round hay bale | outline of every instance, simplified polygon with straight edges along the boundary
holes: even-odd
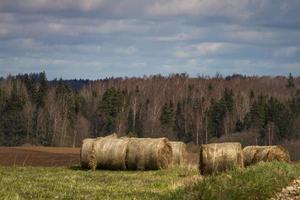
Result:
[[[93,155],[96,157],[92,158],[95,160],[94,164],[94,168],[104,169],[117,170],[125,170],[126,168],[126,156],[128,140],[121,139],[115,138],[101,138],[101,139],[94,141],[93,150]]]
[[[131,138],[127,139],[128,143],[128,147],[127,151],[126,162],[127,169],[132,170],[152,170],[163,169],[168,168],[172,161],[172,148],[167,138],[159,138],[155,139],[149,138]]]
[[[173,165],[184,165],[187,152],[186,148],[186,144],[183,142],[177,142],[173,141],[171,142],[170,142],[172,149],[173,157],[172,155],[173,159]]]
[[[245,166],[250,166],[248,165],[254,164],[255,155],[259,152],[260,152],[266,148],[265,146],[248,146],[243,149],[244,163]]]
[[[93,147],[95,141],[104,138],[116,138],[118,137],[116,133],[114,133],[105,137],[89,138],[84,139],[82,142],[82,144],[80,152],[80,163],[82,168],[87,168],[87,169],[91,168],[95,168],[96,163],[95,162],[95,155]]]
[[[250,165],[255,164],[262,161],[267,162],[274,161],[274,160],[286,162],[290,162],[290,156],[288,151],[282,147],[280,146],[248,146],[243,149],[244,161],[245,166],[249,166]]]
[[[240,143],[213,143],[211,144],[201,145],[200,151],[199,168],[200,172],[202,175],[213,174],[224,171],[228,169],[230,169],[234,167],[239,167],[243,168],[244,167],[243,162],[243,155],[241,145]]]
[[[89,138],[82,140],[82,144],[80,152],[80,163],[82,168],[92,168],[93,166],[92,161],[91,163],[92,158],[93,148],[93,144],[96,139]]]

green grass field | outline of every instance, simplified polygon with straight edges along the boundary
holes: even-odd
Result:
[[[268,199],[273,196],[275,192],[279,192],[282,188],[286,186],[294,179],[300,176],[300,165],[295,165],[277,162],[271,163],[260,163],[254,166],[243,169],[235,169],[219,175],[207,177],[204,180],[188,186],[180,188],[170,194],[167,199],[174,200],[178,199],[179,200],[225,200],[263,200]]]
[[[197,170],[188,170],[181,168],[175,168],[170,170],[144,171],[85,171],[77,169],[57,168],[23,167],[0,167],[0,199],[87,199],[141,199],[161,199],[173,190],[181,185],[197,174]]]
[[[265,199],[270,196],[276,191],[285,186],[293,179],[300,176],[300,165],[293,165],[275,162],[276,163],[264,163],[242,170],[237,169],[219,175],[207,177],[202,180],[198,178],[198,171],[195,169],[175,168],[167,170],[151,171],[84,171],[79,169],[57,168],[23,167],[0,167],[0,199],[105,199],[171,199],[224,199],[228,200],[233,199]]]

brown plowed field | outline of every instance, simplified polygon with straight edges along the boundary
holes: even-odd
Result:
[[[9,166],[41,166],[45,167],[49,166],[50,167],[65,166],[67,167],[79,165],[80,161],[80,148],[69,148],[47,147],[0,147],[0,165]]]

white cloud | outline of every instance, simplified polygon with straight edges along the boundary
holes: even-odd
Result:
[[[186,41],[198,38],[202,36],[205,36],[206,32],[206,30],[198,28],[195,28],[195,26],[192,30],[190,27],[186,27],[187,30],[183,32],[183,31],[179,33],[166,35],[153,37],[149,38],[155,41],[164,42],[171,42]],[[182,24],[181,26],[183,26]]]
[[[110,33],[121,32],[143,32],[149,29],[149,27],[145,24],[140,22],[140,21],[132,19],[126,19],[124,20],[107,20],[103,23],[96,24],[96,26],[94,27],[90,27],[90,29],[88,29],[88,32],[92,32],[108,34]]]
[[[172,66],[168,64],[164,64],[166,65],[162,65],[162,68],[163,72],[167,73],[171,73],[175,71],[176,71],[175,67]]]
[[[84,74],[89,73],[79,67],[87,65],[97,68],[100,62],[103,66],[108,66],[105,73],[109,75],[122,74],[129,76],[137,71],[141,74],[168,72],[189,72],[196,75],[202,71],[213,74],[217,71],[223,72],[230,71],[226,66],[235,66],[234,71],[238,72],[251,71],[259,73],[265,73],[269,71],[281,73],[289,66],[300,74],[299,65],[295,64],[299,61],[300,45],[299,15],[300,1],[294,0],[289,1],[257,0],[126,0],[119,1],[108,0],[0,0],[0,67],[9,66],[5,69],[19,69],[20,73],[32,68],[28,66],[39,66],[44,65],[54,73],[59,74],[62,70],[55,72],[57,68],[67,69],[65,74],[72,73],[69,66],[76,66],[77,74]],[[10,59],[14,57],[20,57],[16,60]],[[278,68],[271,68],[274,64]],[[141,70],[129,70],[135,68]]]
[[[103,5],[104,1],[102,0],[25,0],[19,1],[7,0],[3,0],[1,1],[0,2],[0,7],[10,6],[12,3],[16,7],[18,7],[27,10],[51,10],[55,11],[60,10],[67,10],[72,9],[84,11],[88,11],[95,10],[99,8]]]
[[[35,40],[32,38],[18,38],[20,39],[15,39],[8,44],[9,47],[11,48],[23,50],[37,50],[41,49],[43,45],[39,42]]]
[[[274,50],[273,55],[276,57],[291,57],[295,55],[298,52],[299,48],[297,47],[291,46],[289,47],[282,47],[278,49]]]
[[[201,2],[198,0],[183,0],[185,1],[179,0],[171,0],[167,1],[160,1],[155,3],[147,9],[148,13],[154,15],[168,15],[187,14],[195,14],[197,10],[201,5]]]
[[[201,43],[203,44],[196,45],[196,50],[198,55],[203,56],[208,55],[212,55],[220,53],[223,53],[225,51],[230,51],[232,49],[233,45],[224,43]]]
[[[188,67],[189,66],[193,66],[192,67],[197,65],[197,60],[195,59],[189,59],[187,62]]]
[[[66,19],[62,21],[58,22],[49,22],[46,26],[51,33],[55,33],[67,35],[71,35],[92,34],[107,34],[123,32],[142,32],[148,29],[149,28],[145,25],[141,24],[138,20],[127,19],[113,20],[101,20],[97,19],[97,20],[86,19],[82,18],[84,19],[78,19],[74,20],[70,19]]]
[[[0,18],[0,37],[4,37],[8,36],[13,37],[33,37],[37,38],[46,37],[57,37],[70,36],[77,37],[82,36],[84,37],[92,35],[106,34],[131,33],[144,33],[150,29],[150,25],[134,19],[118,19],[104,20],[100,19],[80,18],[65,18],[58,20],[52,18],[48,18],[45,20],[39,20],[37,15],[34,20],[21,23],[17,22],[1,22]]]
[[[0,28],[1,26],[0,31],[0,36],[8,36],[10,32],[6,27],[2,27],[0,22]]]
[[[153,40],[158,41],[165,42],[169,42],[184,41],[189,40],[193,38],[193,36],[185,33],[181,33],[174,35],[162,36],[152,37]]]
[[[147,13],[151,15],[171,16],[180,15],[189,15],[212,16],[219,16],[223,15],[228,16],[239,15],[240,18],[248,18],[251,13],[245,10],[247,3],[248,5],[248,0],[244,1],[236,0],[221,0],[223,1],[215,0],[160,0],[146,8]]]
[[[175,52],[175,56],[178,58],[192,58],[201,57],[214,56],[227,54],[237,52],[235,51],[239,49],[239,46],[235,44],[219,42],[204,42],[206,43],[202,43],[194,45],[193,45],[186,47],[182,50],[183,49],[178,50]]]
[[[115,51],[117,54],[130,55],[134,55],[137,51],[137,50],[134,46],[131,46],[127,47],[119,47],[115,49]]]
[[[268,41],[273,40],[278,36],[277,32],[272,31],[268,31],[264,30],[265,31],[253,30],[236,30],[236,31],[229,32],[227,37],[232,39],[235,40],[240,40],[246,42],[257,43],[264,42]]]
[[[125,70],[143,70],[147,67],[147,63],[145,62],[135,62],[137,63],[133,63],[129,65],[125,66],[123,64],[122,69]]]
[[[191,57],[191,54],[193,53],[186,51],[182,50],[178,50],[175,52],[175,56],[178,58],[186,58]]]

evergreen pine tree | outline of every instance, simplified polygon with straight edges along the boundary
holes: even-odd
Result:
[[[244,129],[244,125],[242,121],[239,119],[238,119],[235,125],[235,132],[240,132]]]
[[[109,133],[115,131],[116,126],[119,113],[121,112],[123,105],[123,94],[121,91],[117,90],[114,88],[109,88],[104,94],[101,101],[100,108],[100,114],[103,114],[104,122],[104,131]]]
[[[288,82],[286,86],[286,87],[290,89],[295,87],[294,79],[291,73],[289,73]]]
[[[21,144],[22,140],[25,138],[26,134],[26,127],[25,123],[24,118],[22,115],[22,111],[26,102],[26,97],[21,93],[20,92],[18,87],[16,81],[14,81],[12,90],[10,98],[6,100],[2,113],[1,118],[0,120],[2,129],[1,128],[2,135],[3,141],[4,139],[4,145],[12,146]]]
[[[182,103],[178,102],[177,105],[175,119],[175,130],[177,138],[181,140],[186,136],[185,129],[185,119],[182,106]]]
[[[133,111],[131,108],[128,115],[128,126],[127,124],[128,128],[127,133],[131,133],[129,132],[134,133],[135,133],[134,123],[133,119],[134,121],[134,116]]]
[[[168,125],[171,126],[174,120],[174,115],[173,104],[171,101],[169,104],[165,103],[162,109],[161,119],[161,123],[164,125]]]

